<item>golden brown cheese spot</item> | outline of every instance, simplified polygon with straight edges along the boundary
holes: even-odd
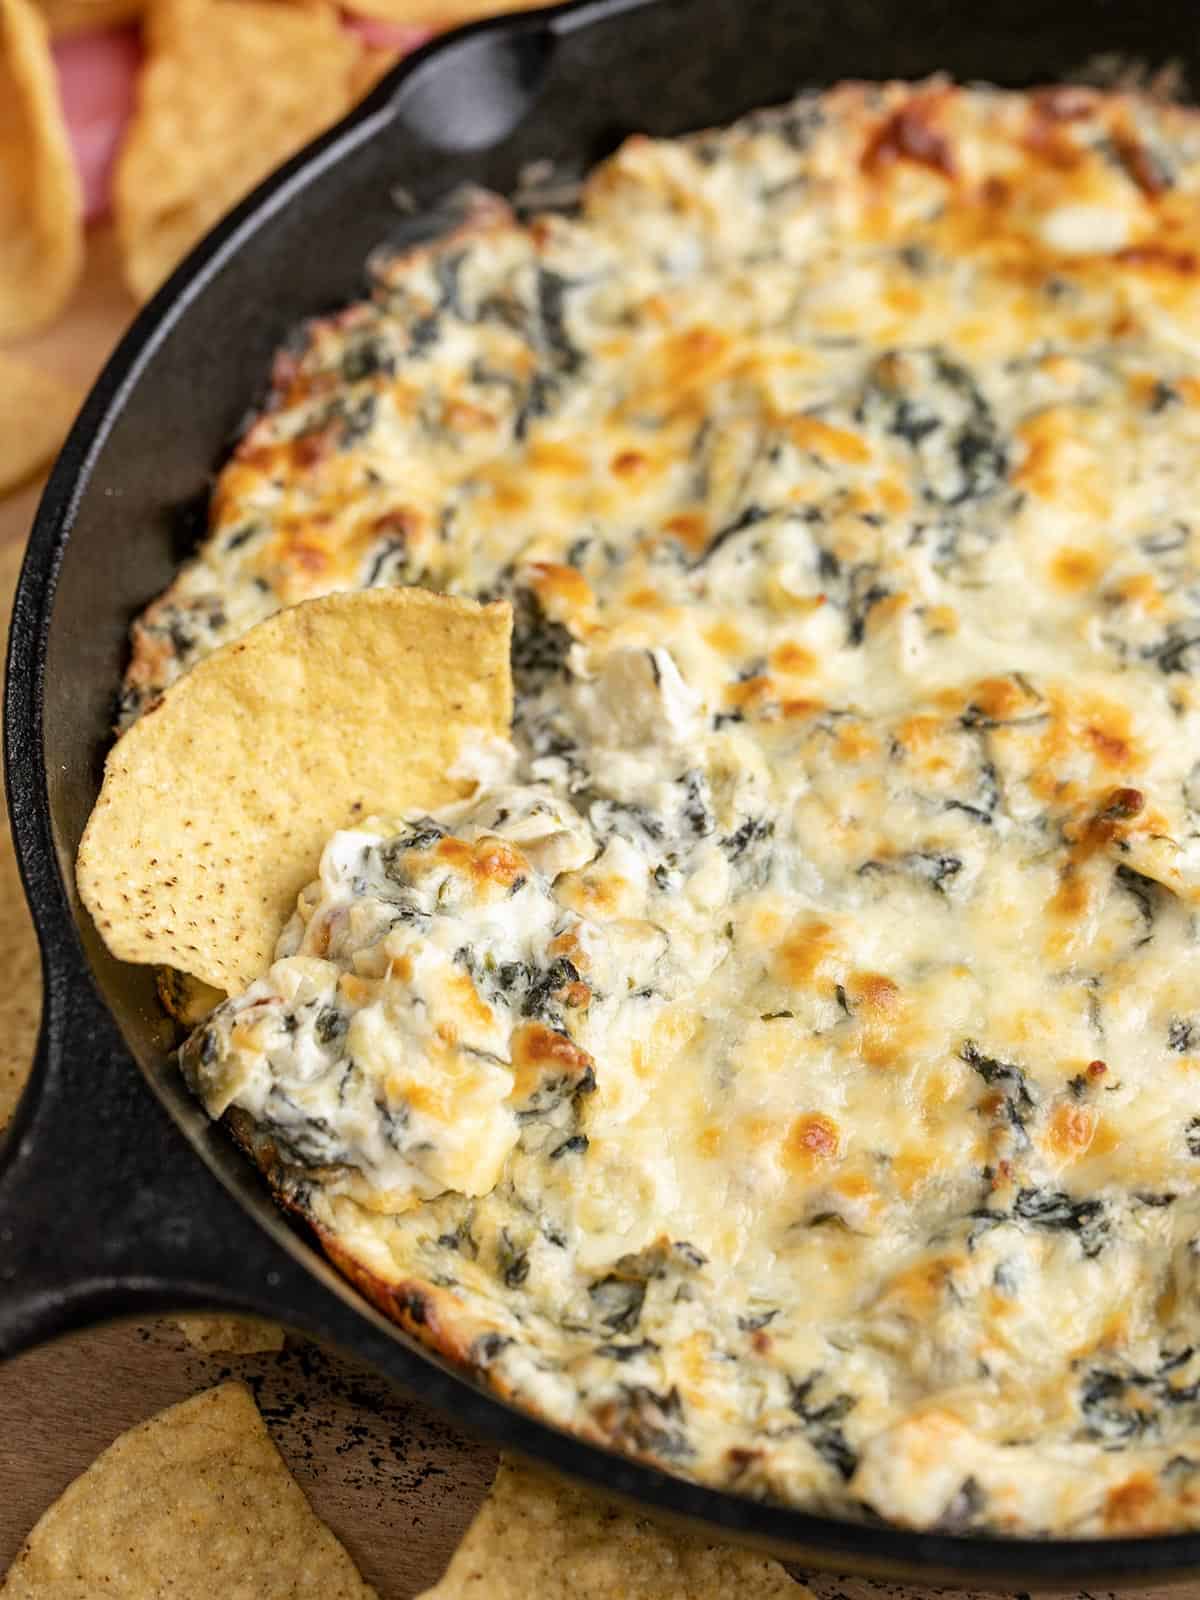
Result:
[[[477,891],[501,889],[510,891],[518,880],[529,877],[531,869],[528,861],[521,852],[500,837],[484,835],[472,844],[451,836],[439,840],[430,853],[438,861],[470,879]],[[413,852],[424,856],[428,852]]]
[[[821,1113],[814,1112],[801,1115],[793,1121],[785,1137],[782,1152],[785,1165],[793,1171],[807,1172],[836,1158],[840,1152],[840,1131],[835,1121]]]
[[[527,570],[531,585],[547,615],[555,620],[562,621],[588,613],[594,604],[593,592],[586,578],[573,567],[547,562],[532,563]]]
[[[1190,279],[1200,273],[1200,254],[1193,250],[1174,249],[1161,242],[1147,242],[1127,247],[1117,252],[1114,259],[1122,265],[1153,274],[1158,273]]]
[[[894,731],[894,738],[897,744],[911,755],[925,761],[925,770],[934,771],[946,767],[947,763],[943,748],[946,730],[946,724],[942,718],[926,713],[920,713],[901,720]]]
[[[777,699],[777,686],[769,675],[757,675],[725,686],[723,696],[726,706],[752,711],[760,710]]]
[[[804,698],[784,698],[778,704],[778,716],[784,720],[806,720],[819,714],[826,709],[825,702]]]
[[[886,172],[898,162],[916,163],[949,178],[956,176],[956,167],[950,142],[936,124],[939,96],[928,95],[912,98],[881,122],[869,136],[860,160],[862,171],[873,177]]]
[[[1071,592],[1084,590],[1096,584],[1104,569],[1104,562],[1096,552],[1067,547],[1059,550],[1051,560],[1050,569],[1052,579],[1059,587]]]
[[[791,932],[779,950],[777,966],[782,981],[793,987],[804,988],[812,984],[815,978],[829,975],[834,962],[842,956],[843,948],[840,939],[829,924],[818,920],[809,920],[802,923]]]
[[[686,511],[673,514],[664,520],[661,526],[663,535],[681,544],[687,550],[697,555],[703,552],[710,540],[711,530],[709,519],[702,511]]]
[[[715,381],[719,371],[728,363],[732,347],[731,339],[716,328],[700,325],[667,335],[653,352],[646,387],[635,386],[620,409],[621,416],[632,417],[644,412],[657,413],[667,417],[693,414],[701,403],[704,390]]]
[[[564,1076],[574,1081],[582,1080],[593,1068],[594,1064],[591,1056],[569,1038],[539,1022],[527,1022],[514,1029],[510,1044],[511,1060],[514,1073],[514,1099],[524,1099],[548,1076]]]
[[[532,504],[532,498],[527,488],[521,484],[510,480],[502,473],[497,473],[484,485],[488,489],[492,504],[498,513],[512,515],[528,512]]]
[[[834,747],[837,757],[848,763],[863,762],[878,754],[879,742],[866,725],[847,718],[838,727],[835,738]]]
[[[892,1171],[898,1192],[906,1198],[912,1198],[930,1178],[937,1176],[937,1158],[930,1150],[917,1147],[904,1147],[893,1158]]]
[[[340,975],[337,986],[340,994],[350,1006],[359,1007],[370,1004],[379,988],[378,981],[360,977],[352,973],[347,972]]]
[[[722,619],[705,630],[703,637],[710,648],[726,658],[738,659],[745,655],[746,641],[741,631],[729,619]]]
[[[1095,853],[1124,838],[1131,832],[1149,822],[1152,830],[1158,825],[1158,818],[1144,815],[1145,799],[1140,789],[1121,787],[1110,791],[1103,797],[1098,806],[1079,821],[1070,821],[1064,825],[1064,834],[1071,844],[1070,865],[1084,862]]]
[[[871,455],[870,447],[860,436],[845,429],[833,426],[815,417],[803,414],[788,419],[787,430],[794,443],[801,449],[847,464],[859,464],[867,462]]]
[[[966,1263],[961,1255],[953,1254],[920,1261],[893,1277],[884,1296],[884,1303],[905,1308],[912,1315],[923,1320],[931,1316],[937,1308],[948,1286]]]
[[[1134,753],[1126,737],[1105,727],[1090,725],[1084,729],[1085,737],[1101,763],[1106,766],[1121,768],[1130,765],[1134,758]],[[1130,795],[1137,791],[1128,791]]]
[[[578,929],[571,927],[554,937],[547,946],[548,953],[554,958],[564,958],[570,961],[577,971],[585,974],[591,966],[591,958],[585,946],[580,939]]]
[[[488,1029],[493,1023],[492,1014],[486,1003],[481,1000],[470,977],[464,973],[453,973],[444,980],[444,986],[453,1011],[467,1024]]]
[[[619,452],[611,458],[609,466],[612,474],[628,482],[634,482],[644,477],[654,464],[652,458],[642,451],[627,449]]]
[[[1046,1137],[1046,1146],[1051,1155],[1064,1162],[1073,1161],[1087,1152],[1093,1141],[1098,1121],[1098,1112],[1090,1106],[1063,1103],[1054,1111]]]
[[[494,429],[497,425],[498,420],[495,414],[479,406],[460,399],[453,399],[444,404],[442,411],[442,426],[453,433],[466,434]]]
[[[597,870],[584,871],[565,875],[557,885],[558,898],[564,905],[584,915],[593,915],[602,918],[617,916],[634,910],[634,888],[627,879],[615,873],[604,873]]]
[[[539,440],[532,444],[528,453],[529,466],[533,473],[542,475],[574,478],[584,476],[590,469],[588,460],[580,451],[561,441]]]
[[[1122,1146],[1122,1138],[1119,1124],[1099,1112],[1095,1120],[1087,1154],[1092,1157],[1101,1157],[1112,1153]]]
[[[623,605],[632,610],[658,614],[664,621],[678,619],[681,615],[679,608],[671,604],[664,596],[654,589],[642,586],[626,593],[622,598]]]
[[[1157,1531],[1169,1524],[1169,1518],[1160,1504],[1160,1492],[1154,1479],[1147,1471],[1134,1474],[1123,1483],[1111,1489],[1106,1496],[1104,1518],[1107,1529],[1114,1533],[1147,1533]],[[1136,1397],[1129,1397],[1128,1403],[1133,1410],[1139,1409]]]
[[[1163,594],[1153,576],[1147,572],[1133,575],[1116,584],[1104,597],[1112,603],[1124,605],[1137,609],[1142,615],[1150,617],[1162,615],[1166,608]]]
[[[904,483],[898,478],[886,475],[877,482],[875,489],[879,504],[885,513],[893,517],[901,517],[912,509],[912,497]]]
[[[723,1133],[720,1125],[712,1124],[701,1129],[696,1138],[696,1151],[702,1157],[708,1159],[715,1159],[720,1155],[723,1144]]]
[[[900,988],[893,980],[881,974],[869,972],[856,972],[847,977],[846,988],[848,994],[869,1018],[885,1018],[896,1014],[900,1006]]]
[[[785,641],[772,652],[769,663],[774,670],[784,675],[799,676],[809,676],[818,669],[818,660],[811,650],[793,641]]]

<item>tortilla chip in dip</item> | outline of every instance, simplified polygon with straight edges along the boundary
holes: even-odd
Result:
[[[83,204],[57,88],[46,23],[30,0],[0,0],[0,338],[18,336],[51,320],[64,305],[77,280],[83,262]]]
[[[247,1388],[229,1382],[165,1410],[118,1438],[48,1509],[31,1532],[0,1589],[0,1600],[229,1600],[372,1600],[376,1592],[361,1579],[344,1547],[313,1512],[268,1435]]]
[[[660,1526],[581,1490],[504,1460],[492,1488],[441,1581],[419,1600],[638,1600],[807,1600],[813,1597],[775,1561],[754,1553]]]
[[[447,776],[469,735],[506,735],[511,717],[510,609],[402,587],[325,596],[279,612],[194,666],[121,737],[108,756],[102,790],[84,833],[77,864],[78,890],[111,952],[127,961],[170,965],[224,991],[239,991],[266,969],[299,892],[313,877],[329,834],[361,818],[447,803],[471,791],[471,782]]]

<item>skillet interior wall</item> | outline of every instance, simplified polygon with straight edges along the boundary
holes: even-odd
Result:
[[[62,565],[49,634],[45,688],[45,772],[60,868],[68,885],[80,833],[97,792],[130,617],[161,589],[202,531],[208,485],[250,404],[260,395],[272,352],[301,320],[354,298],[362,290],[362,261],[381,241],[416,241],[439,229],[438,200],[466,181],[511,193],[525,164],[547,158],[565,173],[582,173],[634,130],[665,136],[731,120],[750,109],[841,78],[915,77],[937,70],[1013,86],[1071,76],[1099,52],[1114,52],[1154,69],[1172,61],[1200,80],[1200,35],[1186,6],[1133,8],[1119,0],[1079,0],[1050,7],[1041,0],[997,0],[985,10],[945,0],[661,0],[640,4],[581,5],[554,39],[535,18],[475,33],[421,65],[385,107],[386,89],[375,98],[376,113],[326,142],[323,159],[308,163],[248,224],[240,248],[201,271],[182,299],[168,286],[160,315],[165,329],[124,401],[112,407],[113,422],[85,482]],[[107,956],[76,904],[87,952],[128,1043],[145,1069],[161,1067],[167,1039],[148,973],[121,967]],[[191,1121],[195,1111],[174,1079],[166,1088],[178,1114]],[[62,468],[79,470],[90,441],[76,435]],[[398,185],[412,197],[416,211],[404,220],[393,198]]]

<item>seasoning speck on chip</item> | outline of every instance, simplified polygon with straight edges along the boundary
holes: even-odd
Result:
[[[78,858],[78,889],[108,947],[121,959],[174,966],[220,989],[239,990],[265,969],[301,888],[310,880],[330,832],[347,821],[457,799],[472,785],[448,776],[470,734],[506,734],[511,716],[511,609],[405,589],[332,595],[279,612],[187,673],[120,739],[108,757],[103,786],[83,838]]]
[[[82,196],[59,101],[46,24],[29,0],[0,0],[0,338],[19,336],[49,321],[61,310],[77,281],[83,260]],[[6,435],[0,412],[0,444]]]
[[[0,1589],[0,1600],[183,1600],[372,1600],[376,1592],[361,1579],[344,1547],[314,1513],[270,1439],[246,1387],[229,1382],[171,1407],[119,1437],[51,1506],[32,1530]]]
[[[811,1594],[772,1559],[666,1528],[536,1472],[502,1460],[494,1485],[441,1581],[420,1600],[643,1600],[790,1600],[812,1600]]]

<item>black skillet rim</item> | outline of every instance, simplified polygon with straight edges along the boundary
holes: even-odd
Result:
[[[333,1292],[309,1260],[302,1265],[313,1300],[294,1319],[319,1329],[472,1430],[526,1457],[640,1505],[823,1567],[938,1583],[982,1583],[992,1589],[1035,1583],[1062,1587],[1077,1581],[1131,1583],[1193,1576],[1200,1567],[1200,1532],[1103,1539],[1024,1539],[917,1532],[874,1521],[859,1523],[745,1498],[678,1478],[565,1433],[470,1382],[401,1336],[344,1286]],[[463,31],[428,45],[393,70],[352,114],[271,176],[200,244],[137,317],[97,380],[56,463],[40,503],[13,606],[28,621],[24,633],[10,635],[5,704],[5,766],[17,858],[27,887],[54,885],[59,893],[28,895],[49,973],[57,951],[68,951],[67,969],[84,959],[52,843],[43,725],[45,665],[58,568],[98,453],[145,361],[211,275],[237,254],[240,242],[257,234],[314,173],[338,162],[392,123],[406,90],[447,43],[463,38]],[[585,0],[475,24],[470,34],[505,34],[539,26],[570,33],[654,4],[657,0]],[[261,1242],[271,1237],[262,1221],[243,1207],[241,1212]],[[196,1136],[166,1107],[201,1161]]]

